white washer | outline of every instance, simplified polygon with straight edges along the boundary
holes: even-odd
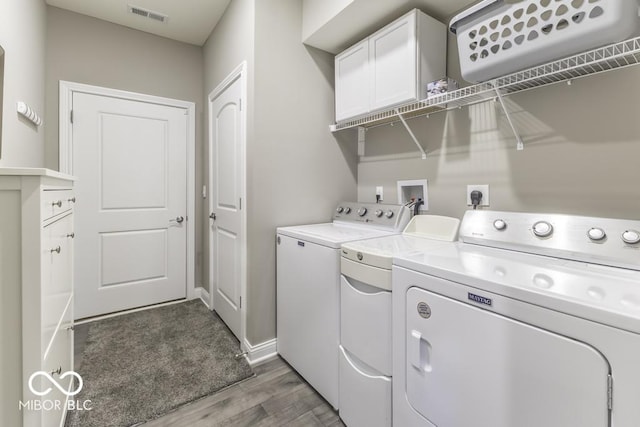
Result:
[[[340,245],[346,242],[392,235],[401,232],[409,220],[410,212],[406,207],[399,205],[361,204],[344,202],[339,205],[334,214],[332,223],[317,224],[277,228],[277,352],[320,393],[334,408],[338,409],[339,286],[340,276]]]
[[[431,215],[421,215],[413,217],[403,234],[342,244],[340,303],[340,391],[339,414],[348,427],[390,427],[392,420],[392,344],[391,333],[392,305],[391,270],[393,257],[403,253],[413,253],[436,249],[451,243],[456,237],[460,219]]]
[[[393,378],[393,419],[396,426],[462,427],[473,426],[512,427],[542,426],[555,427],[635,427],[640,425],[640,235],[640,221],[620,220],[560,215],[470,211],[464,217],[460,231],[460,242],[440,250],[396,257],[393,269]]]

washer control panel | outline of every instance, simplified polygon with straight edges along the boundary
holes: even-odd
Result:
[[[341,202],[334,211],[333,220],[341,222],[352,222],[362,224],[362,223],[380,227],[393,229],[398,231],[402,231],[410,219],[411,213],[407,207],[401,205],[397,205],[369,203]]]
[[[460,226],[460,240],[464,242],[580,261],[640,270],[640,221],[619,219],[567,215],[559,214],[545,214],[487,211],[467,211]]]

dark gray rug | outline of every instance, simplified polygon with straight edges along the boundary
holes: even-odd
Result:
[[[157,418],[183,405],[208,395],[253,375],[252,371],[245,358],[235,359],[234,355],[240,352],[239,343],[218,316],[211,312],[198,300],[186,302],[105,319],[90,323],[86,346],[83,352],[80,365],[75,367],[84,380],[83,390],[75,398],[80,401],[91,400],[91,411],[73,411],[68,413],[66,425],[70,427],[121,427],[134,425]]]

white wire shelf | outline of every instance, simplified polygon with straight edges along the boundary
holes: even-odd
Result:
[[[400,121],[399,114],[406,119],[423,116],[433,113],[471,105],[495,98],[497,90],[504,96],[543,86],[571,80],[629,66],[640,64],[640,37],[605,46],[552,62],[517,72],[486,82],[480,83],[442,94],[420,101],[378,112],[359,118],[340,122],[330,127],[332,132],[355,127],[362,127],[369,128]]]

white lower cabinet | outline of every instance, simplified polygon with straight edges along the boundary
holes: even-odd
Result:
[[[391,427],[392,415],[392,382],[390,377],[380,374],[360,361],[340,346],[340,362],[339,366],[340,372],[340,417],[348,427]]]
[[[64,425],[68,397],[62,390],[69,391],[71,386],[71,375],[62,376],[73,369],[73,245],[74,238],[73,209],[75,202],[72,177],[45,169],[24,169],[0,168],[0,283],[3,292],[0,299],[1,327],[3,342],[0,352],[3,368],[2,382],[0,386],[0,426],[57,427]]]

